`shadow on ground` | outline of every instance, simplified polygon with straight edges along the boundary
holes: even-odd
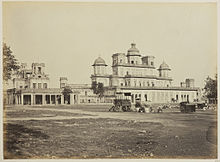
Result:
[[[36,130],[24,127],[23,125],[17,124],[13,124],[10,123],[6,124],[8,125],[4,124],[4,134],[5,132],[4,139],[4,154],[6,159],[9,158],[9,159],[16,158],[23,158],[24,156],[24,154],[20,148],[24,146],[25,147],[27,147],[27,142],[31,140],[37,140],[48,139],[49,137],[49,136],[39,130]],[[29,146],[31,145],[29,144],[28,144]]]

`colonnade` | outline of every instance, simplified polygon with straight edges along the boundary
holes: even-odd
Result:
[[[66,104],[64,100],[64,95],[62,94],[30,94],[26,93],[28,94],[12,94],[8,95],[7,100],[7,104],[25,105],[57,105],[61,104],[62,105]],[[69,103],[71,105],[80,103],[79,102],[79,96],[75,94],[70,94],[70,98]]]

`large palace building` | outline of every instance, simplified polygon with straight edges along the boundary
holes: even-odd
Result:
[[[153,56],[142,56],[134,43],[132,43],[130,49],[128,49],[127,54],[123,53],[117,53],[112,55],[112,74],[110,75],[106,73],[107,66],[105,62],[101,57],[97,58],[92,66],[94,67],[94,72],[91,76],[92,82],[101,82],[104,86],[114,88],[118,93],[122,93],[126,96],[130,96],[133,104],[138,97],[143,101],[147,101],[155,103],[163,103],[176,102],[187,101],[191,102],[199,99],[199,88],[194,87],[194,79],[186,79],[185,82],[181,82],[180,86],[177,87],[172,85],[172,78],[170,75],[171,70],[168,65],[164,62],[156,69],[154,61],[155,57]]]
[[[133,104],[138,99],[144,102],[157,103],[166,103],[187,101],[192,102],[200,99],[200,90],[194,86],[194,79],[186,79],[185,82],[181,82],[179,86],[173,86],[172,83],[173,80],[170,74],[171,69],[164,61],[157,69],[154,62],[155,56],[142,56],[134,43],[132,43],[130,49],[128,49],[127,54],[123,53],[117,53],[112,55],[112,74],[107,74],[107,65],[104,60],[100,57],[96,59],[93,65],[94,72],[91,76],[91,82],[96,84],[101,83],[103,84],[105,89],[103,98],[93,93],[92,84],[69,84],[67,77],[60,77],[60,88],[50,88],[49,83],[49,76],[45,72],[45,63],[33,63],[30,69],[27,68],[27,64],[21,64],[21,68],[18,73],[14,74],[12,80],[8,84],[4,95],[5,103],[8,104],[31,105],[45,105],[74,104],[83,104],[112,103],[117,96],[122,97],[129,98]],[[67,95],[64,92],[67,87],[72,92]]]

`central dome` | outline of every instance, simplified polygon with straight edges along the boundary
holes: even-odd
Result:
[[[94,62],[93,66],[98,65],[102,65],[107,66],[104,60],[105,59],[103,59],[100,57],[98,57]]]
[[[164,62],[160,65],[159,70],[170,70],[169,66],[163,61]]]
[[[134,42],[133,44],[132,42],[131,47],[132,48],[128,49],[128,55],[140,55],[139,52],[140,51],[136,48],[136,44]]]

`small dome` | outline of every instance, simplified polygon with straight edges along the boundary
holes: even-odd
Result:
[[[170,70],[169,66],[163,61],[164,62],[160,65],[159,70]]]
[[[102,65],[107,66],[104,60],[105,59],[103,59],[100,57],[98,57],[95,61],[93,65],[93,66],[96,65]]]
[[[136,48],[136,44],[134,42],[133,44],[132,42],[131,47],[132,48],[128,49],[128,55],[140,55],[139,52],[140,51]]]

